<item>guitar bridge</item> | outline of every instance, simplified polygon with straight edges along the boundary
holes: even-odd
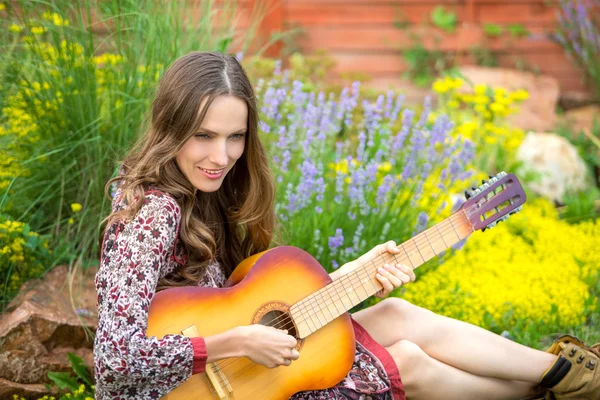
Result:
[[[217,398],[220,400],[229,400],[234,399],[233,390],[228,380],[217,363],[206,364],[205,377]],[[199,333],[195,325],[193,325],[183,330],[182,329],[182,334],[188,337],[200,337]]]

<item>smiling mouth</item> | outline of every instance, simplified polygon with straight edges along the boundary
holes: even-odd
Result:
[[[210,175],[217,175],[221,174],[224,170],[226,168],[216,170],[212,170],[206,169],[199,167],[198,168]]]

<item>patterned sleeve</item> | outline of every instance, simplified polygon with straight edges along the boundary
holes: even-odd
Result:
[[[189,378],[192,373],[203,372],[206,362],[206,348],[203,338],[189,338],[182,335],[168,335],[161,339],[146,336],[149,309],[159,278],[165,275],[173,255],[180,217],[179,205],[169,196],[158,191],[147,195],[142,208],[133,220],[127,224],[117,223],[105,232],[100,269],[96,276],[99,317],[94,349],[96,386],[100,398],[154,398],[165,394]]]

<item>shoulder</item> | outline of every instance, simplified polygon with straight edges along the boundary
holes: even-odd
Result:
[[[181,213],[180,207],[176,200],[168,193],[159,189],[154,188],[150,188],[143,193],[145,197],[143,203],[142,208],[146,208],[154,210],[166,212],[166,214],[171,215],[175,217],[180,217]]]
[[[181,209],[179,205],[172,195],[165,191],[154,187],[150,187],[144,191],[144,199],[140,210],[136,216],[136,218],[142,215],[152,214],[157,215],[161,214],[170,216],[178,221],[181,215]],[[123,194],[119,188],[115,193],[112,206],[113,212],[122,210],[128,207],[128,206]]]

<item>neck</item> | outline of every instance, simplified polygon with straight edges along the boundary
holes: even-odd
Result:
[[[382,286],[376,277],[377,269],[387,264],[395,264],[400,263],[408,265],[414,269],[422,265],[427,261],[469,236],[472,231],[471,225],[463,211],[459,211],[436,225],[424,231],[398,246],[400,253],[395,255],[386,253],[358,267],[292,306],[290,312],[294,316],[294,321],[297,327],[299,337],[304,338],[324,326],[382,289]]]

